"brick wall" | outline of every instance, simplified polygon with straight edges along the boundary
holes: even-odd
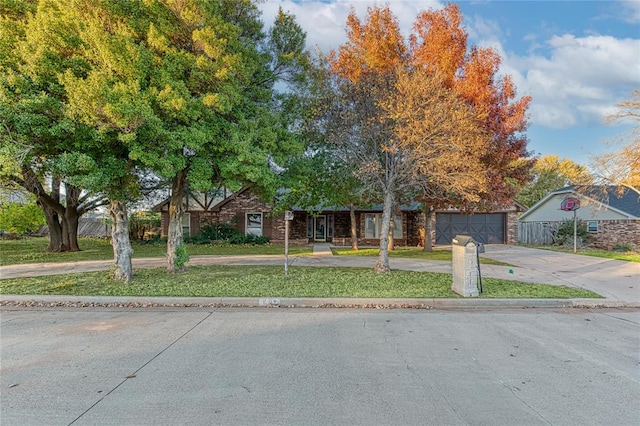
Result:
[[[585,245],[591,247],[611,250],[617,245],[630,245],[637,250],[640,249],[640,220],[609,220],[607,221],[598,221],[598,232],[589,232],[589,239]]]
[[[245,227],[246,213],[263,213],[263,236],[275,239],[284,238],[284,231],[283,218],[271,218],[272,206],[268,203],[264,202],[249,190],[245,190],[237,194],[221,206],[218,217],[219,223],[233,223],[239,231],[245,233]]]

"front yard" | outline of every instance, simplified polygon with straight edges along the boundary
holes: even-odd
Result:
[[[127,284],[109,279],[108,272],[100,272],[17,279],[0,280],[0,294],[45,295],[122,296],[244,297],[350,297],[373,298],[454,298],[461,297],[451,291],[451,275],[442,273],[397,271],[382,275],[375,273],[372,269],[356,268],[290,267],[289,276],[284,276],[282,266],[202,266],[189,268],[186,273],[168,274],[162,269],[136,270],[132,282]],[[597,294],[580,289],[496,279],[484,278],[482,298],[601,298]]]

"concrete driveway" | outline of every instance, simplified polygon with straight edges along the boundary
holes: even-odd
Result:
[[[542,283],[562,285],[587,289],[595,292],[609,299],[632,302],[636,303],[640,302],[640,263],[623,261],[566,253],[509,245],[487,245],[485,256],[500,261],[516,265],[512,268],[496,267],[489,265],[482,265],[483,270],[491,271],[491,276],[515,279],[525,281],[535,280]]]
[[[640,312],[625,310],[527,310],[471,311],[311,309],[19,309],[1,308],[0,424],[4,426],[57,425],[415,425],[640,425],[640,358]]]

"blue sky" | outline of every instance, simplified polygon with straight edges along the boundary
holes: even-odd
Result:
[[[632,90],[640,88],[640,0],[617,1],[493,1],[456,1],[462,12],[470,44],[492,47],[499,52],[503,60],[500,73],[512,75],[520,96],[529,94],[533,99],[530,106],[529,149],[539,155],[554,154],[588,165],[592,155],[615,150],[618,146],[605,143],[622,135],[630,128],[629,124],[608,125],[604,124],[604,116],[615,111],[615,104],[630,97]],[[318,47],[325,53],[346,41],[345,27],[346,17],[352,7],[361,18],[365,16],[367,7],[376,4],[388,4],[398,19],[403,33],[408,34],[415,18],[420,11],[430,8],[440,9],[446,2],[393,0],[384,2],[364,1],[316,1],[268,0],[260,6],[265,23],[271,23],[279,6],[296,15],[297,20],[306,31],[308,48]]]

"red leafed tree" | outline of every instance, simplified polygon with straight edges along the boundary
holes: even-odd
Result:
[[[486,190],[481,192],[481,203],[466,203],[468,208],[486,208],[507,203],[529,179],[529,172],[534,163],[526,149],[527,109],[531,99],[528,95],[517,99],[514,85],[510,76],[497,76],[501,59],[495,50],[488,48],[466,47],[467,34],[462,27],[462,16],[457,5],[451,4],[440,10],[430,10],[420,13],[414,25],[414,34],[410,37],[412,63],[443,75],[447,84],[462,98],[472,105],[478,118],[492,136],[491,145],[482,160],[485,165],[489,184]]]

